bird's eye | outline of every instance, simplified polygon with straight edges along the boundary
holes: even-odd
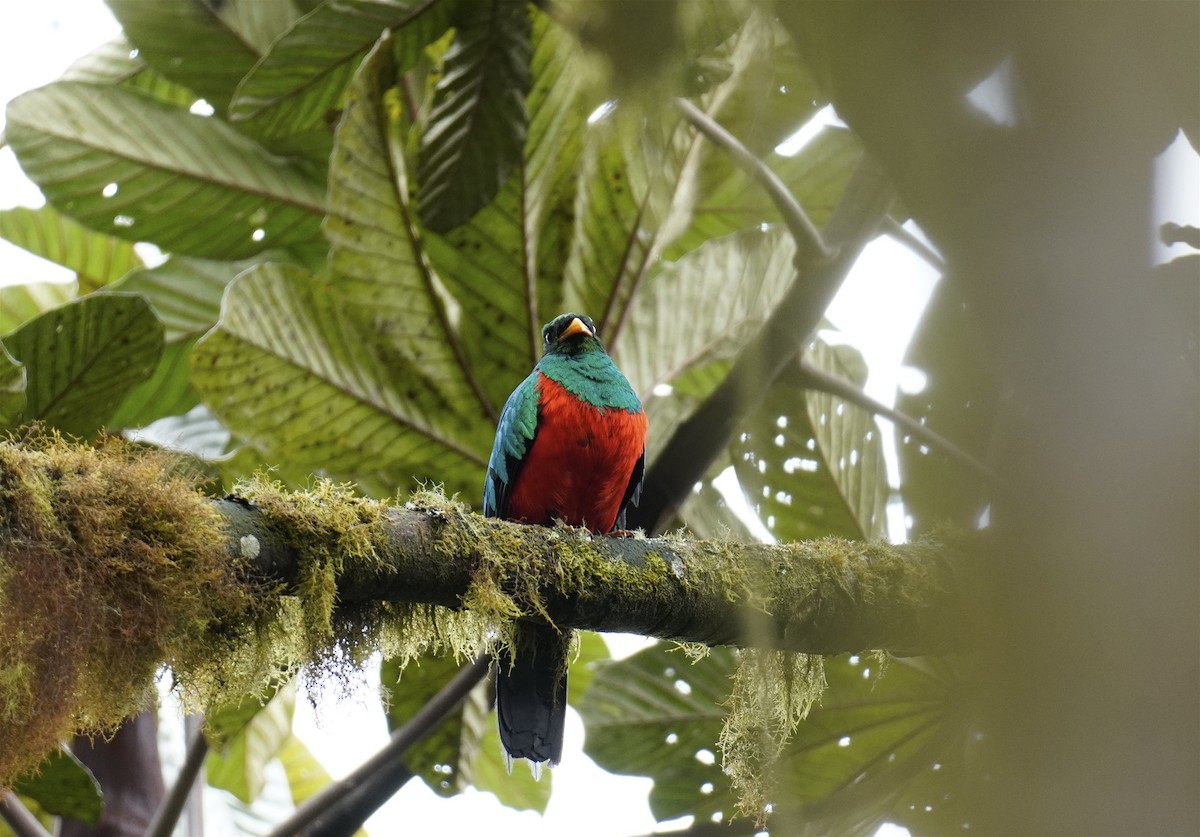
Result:
[[[548,345],[551,341],[551,336],[549,330],[543,332],[544,343]]]

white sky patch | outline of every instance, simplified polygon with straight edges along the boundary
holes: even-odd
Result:
[[[1155,157],[1152,207],[1151,212],[1152,264],[1162,264],[1179,256],[1196,253],[1195,249],[1183,243],[1176,243],[1170,246],[1163,244],[1160,233],[1161,224],[1169,222],[1185,226],[1200,227],[1200,157],[1180,129],[1169,145]]]
[[[797,154],[814,139],[827,127],[846,127],[844,122],[838,117],[832,105],[826,105],[819,110],[795,132],[774,148],[776,154],[789,157]]]
[[[993,72],[966,94],[966,99],[974,110],[996,125],[1008,128],[1014,127],[1017,123],[1017,111],[1015,97],[1015,69],[1011,57],[1006,57],[996,67]]]
[[[737,516],[747,527],[755,538],[765,543],[777,543],[775,536],[768,530],[747,500],[734,471],[733,466],[728,466],[713,481],[713,487],[719,492],[733,514]]]

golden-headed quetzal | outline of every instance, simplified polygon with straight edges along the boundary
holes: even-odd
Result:
[[[557,520],[601,534],[623,527],[626,507],[637,503],[643,478],[647,419],[638,398],[604,348],[589,317],[571,313],[560,315],[543,328],[543,355],[530,375],[513,391],[501,413],[484,488],[483,509],[484,515],[545,526]],[[537,776],[544,761],[555,765],[561,758],[566,704],[566,672],[570,635],[552,625],[517,624],[512,645],[499,654],[496,687],[499,731],[510,769],[513,758],[528,758]]]

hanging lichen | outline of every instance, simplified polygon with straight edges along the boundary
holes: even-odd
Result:
[[[761,649],[748,649],[737,652],[739,659],[727,705],[729,712],[718,741],[725,771],[739,797],[739,814],[754,818],[761,827],[770,812],[776,764],[792,734],[824,691],[826,685],[822,656]]]

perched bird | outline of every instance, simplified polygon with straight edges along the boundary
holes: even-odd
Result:
[[[559,316],[543,327],[543,355],[530,375],[511,393],[502,412],[484,486],[483,514],[543,526],[558,520],[602,534],[624,525],[626,507],[638,502],[644,471],[647,419],[637,396],[607,353],[589,316],[570,313]],[[510,770],[514,758],[528,758],[536,776],[543,762],[557,764],[561,757],[566,704],[566,675],[569,634],[549,625],[519,624],[516,629],[512,651],[505,650],[499,655],[496,687],[499,730]]]

